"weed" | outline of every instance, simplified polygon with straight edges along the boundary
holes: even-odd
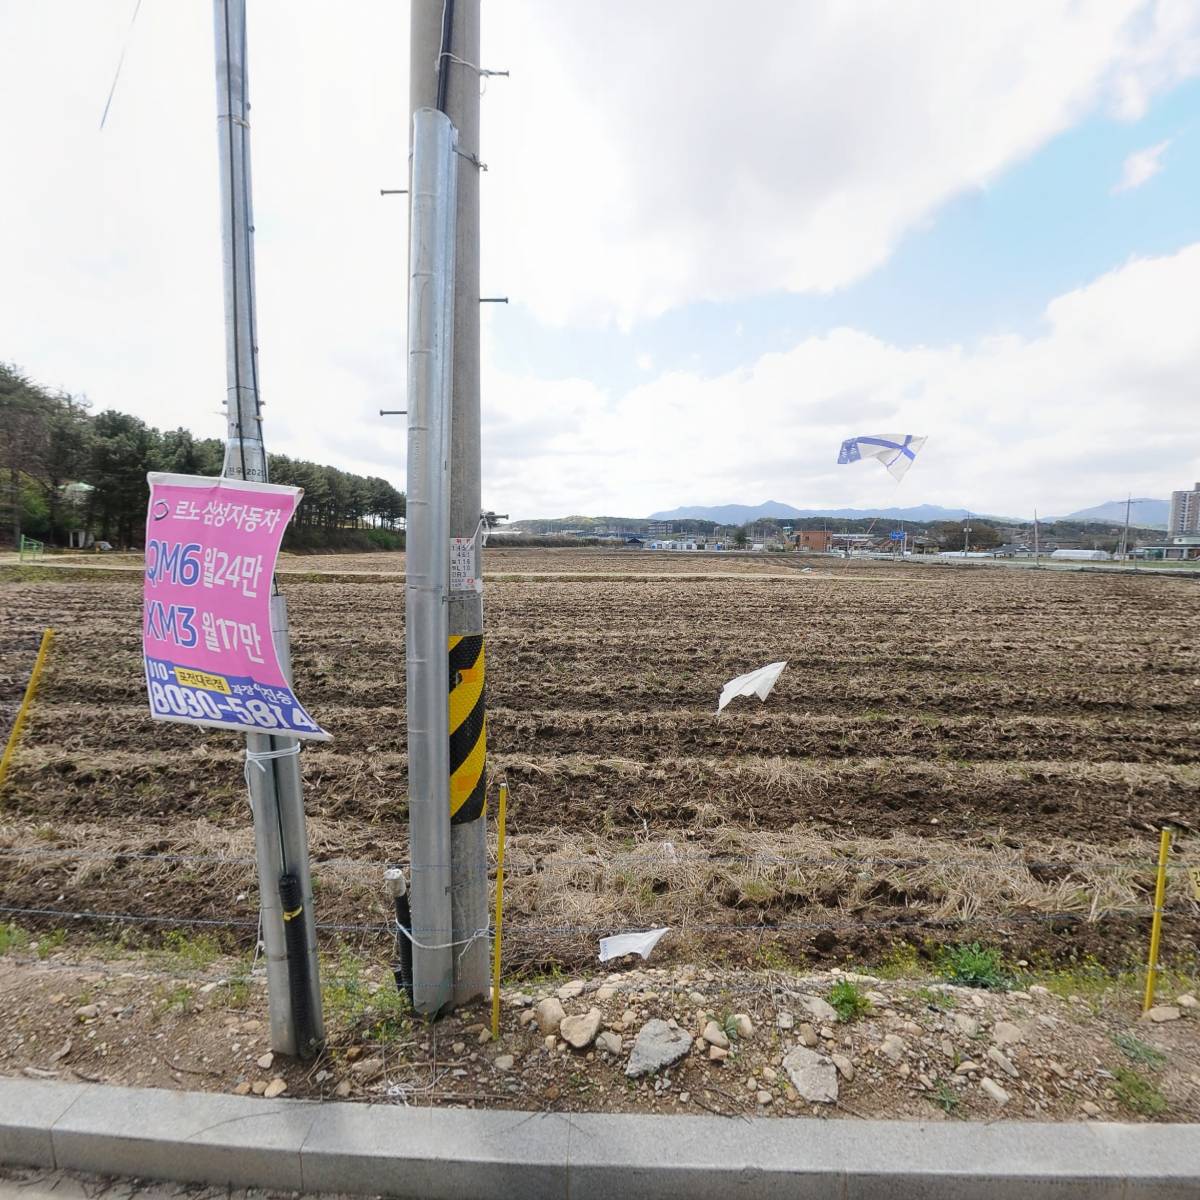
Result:
[[[948,1084],[939,1080],[934,1091],[930,1097],[931,1101],[940,1108],[948,1115],[953,1115],[961,1103],[959,1096],[954,1092]]]
[[[29,942],[28,934],[14,923],[0,923],[0,955],[15,951],[20,951],[26,948]]]
[[[327,1017],[351,1028],[376,1041],[390,1041],[404,1036],[411,1031],[411,1010],[407,997],[387,983],[372,991],[370,984],[362,978],[362,963],[347,950],[343,948],[335,965],[322,969],[324,1004]]]
[[[36,944],[36,953],[40,959],[45,959],[66,943],[67,939],[67,931],[60,927],[47,932],[39,937]]]
[[[943,1010],[949,1010],[955,1008],[957,1004],[955,997],[950,993],[929,987],[921,987],[916,990],[915,994],[916,998],[933,1007]]]
[[[793,964],[784,951],[776,943],[759,945],[754,957],[756,966],[764,970],[787,971],[793,969]]]
[[[195,991],[191,985],[180,984],[170,989],[163,987],[157,989],[154,1010],[156,1016],[161,1016],[171,1012],[186,1013],[189,1009]]]
[[[849,980],[842,979],[834,983],[827,996],[828,1003],[837,1011],[840,1021],[848,1023],[871,1009],[871,1001]]]
[[[222,990],[221,999],[227,1008],[244,1008],[249,1004],[250,996],[250,985],[247,977],[234,977],[227,981]]]
[[[903,942],[895,945],[882,960],[871,969],[872,973],[883,979],[905,979],[923,973],[917,949],[909,943]]]
[[[1161,1067],[1166,1061],[1166,1055],[1139,1039],[1131,1033],[1119,1033],[1113,1036],[1113,1043],[1131,1060],[1153,1068]]]
[[[740,897],[745,902],[756,905],[768,904],[777,897],[778,893],[776,888],[768,881],[755,877],[747,877],[740,880],[737,885]]]
[[[985,948],[977,942],[970,944],[944,948],[939,957],[939,973],[948,980],[961,986],[998,990],[1004,990],[1011,986],[1011,976],[1003,969],[1001,952],[993,948]]]
[[[169,930],[164,935],[163,941],[166,954],[181,968],[201,970],[210,965],[221,954],[221,948],[215,938],[207,934],[190,934],[181,930]]]
[[[1121,1066],[1115,1069],[1112,1089],[1119,1102],[1131,1111],[1146,1116],[1158,1116],[1166,1112],[1168,1107],[1166,1099],[1158,1089],[1133,1069]]]

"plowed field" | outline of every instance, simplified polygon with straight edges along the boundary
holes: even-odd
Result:
[[[1197,825],[1200,772],[1200,593],[1193,582],[1161,578],[843,562],[794,556],[684,556],[632,551],[488,550],[488,738],[494,775],[503,770],[512,786],[512,958],[519,967],[593,960],[596,934],[665,922],[680,930],[673,953],[752,960],[771,953],[828,960],[876,958],[893,941],[986,940],[1033,959],[1094,954],[1116,966],[1141,951],[1159,824]],[[7,726],[45,625],[59,634],[47,675],[0,802],[0,904],[13,908],[254,920],[252,841],[237,737],[149,721],[140,666],[140,575],[132,571],[0,570],[0,718]],[[406,858],[403,555],[286,559],[282,582],[290,603],[297,692],[336,739],[302,755],[322,921],[367,924],[387,920],[380,864]],[[726,679],[780,658],[790,663],[769,701],[739,700],[718,717],[715,700]],[[1200,929],[1195,905],[1173,886],[1168,946],[1183,952]]]

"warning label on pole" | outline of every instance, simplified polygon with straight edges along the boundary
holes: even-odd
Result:
[[[236,480],[156,473],[149,473],[150,499],[146,530],[143,627],[144,660],[151,715],[156,719],[250,732],[316,739],[330,738],[296,699],[277,657],[271,627],[271,593],[275,565],[284,531],[298,504],[302,489]]]
[[[476,555],[474,538],[455,537],[450,539],[450,592],[469,592],[482,593],[483,587],[482,579],[476,576]]]

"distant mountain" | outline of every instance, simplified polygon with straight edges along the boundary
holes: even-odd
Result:
[[[1166,528],[1169,517],[1169,501],[1150,498],[1135,498],[1130,505],[1130,521],[1132,525],[1147,528]],[[1108,524],[1125,522],[1126,502],[1115,500],[1068,514],[1057,519],[1102,522]]]
[[[726,525],[743,524],[761,518],[815,518],[860,519],[881,518],[922,522],[963,519],[969,512],[964,508],[950,508],[927,504],[905,508],[899,507],[864,509],[843,508],[837,509],[800,509],[782,502],[770,501],[755,506],[733,504],[716,506],[687,506],[651,514],[649,520],[662,521],[691,519],[712,521]],[[1013,518],[996,517],[988,518],[985,514],[971,513],[981,518],[1008,521]]]

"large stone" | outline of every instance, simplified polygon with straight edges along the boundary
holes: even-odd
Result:
[[[614,1032],[604,1031],[597,1036],[595,1044],[597,1049],[614,1056],[620,1055],[622,1049],[622,1038]]]
[[[287,1089],[287,1082],[281,1078],[276,1077],[268,1084],[263,1093],[265,1099],[272,1099],[283,1094]]]
[[[710,1045],[719,1047],[723,1049],[728,1049],[730,1043],[728,1037],[717,1022],[710,1020],[705,1026],[701,1035],[704,1041]]]
[[[837,1022],[839,1018],[835,1009],[826,1001],[819,997],[806,997],[803,1002],[810,1014],[820,1022],[829,1023]]]
[[[797,1035],[802,1045],[809,1048],[815,1048],[819,1045],[817,1035],[811,1024],[803,1021],[799,1026],[797,1031]]]
[[[1175,1006],[1155,1006],[1146,1011],[1141,1019],[1156,1023],[1164,1023],[1180,1019],[1182,1014],[1180,1008]]]
[[[625,1069],[625,1074],[632,1079],[656,1072],[675,1063],[687,1055],[693,1043],[691,1035],[679,1028],[672,1028],[662,1019],[655,1018],[648,1021],[639,1032]]]
[[[835,1103],[838,1096],[838,1071],[832,1060],[826,1056],[805,1047],[796,1047],[784,1057],[782,1064],[800,1098],[813,1103]]]
[[[754,1033],[754,1026],[752,1021],[748,1014],[742,1013],[732,1015],[732,1023],[738,1039],[746,1040],[752,1037]]]
[[[583,980],[572,980],[558,988],[556,992],[557,998],[561,1001],[566,1001],[577,998],[583,991],[585,986]]]
[[[989,1048],[987,1055],[988,1059],[1011,1078],[1017,1078],[1019,1074],[1018,1070],[1011,1060],[995,1046]]]
[[[1024,1035],[1021,1029],[1016,1024],[1006,1021],[997,1021],[992,1030],[992,1040],[1000,1046],[1021,1043],[1024,1039]]]
[[[847,1056],[835,1053],[831,1055],[832,1061],[837,1069],[838,1073],[848,1082],[852,1082],[855,1076],[855,1069],[853,1063]]]
[[[984,1077],[980,1083],[981,1090],[998,1105],[1002,1106],[1008,1103],[1010,1098],[1009,1093],[993,1080],[988,1077]]]
[[[543,1000],[537,1005],[535,1010],[537,1023],[540,1031],[543,1035],[556,1034],[565,1015],[565,1011],[562,1004],[557,998],[552,997]]]
[[[967,1014],[959,1013],[953,1014],[953,1022],[959,1032],[964,1035],[969,1037],[973,1037],[977,1035],[980,1028],[979,1021],[975,1018]]]
[[[560,1024],[560,1036],[571,1046],[576,1049],[584,1049],[591,1044],[599,1032],[602,1020],[602,1012],[597,1008],[593,1007],[585,1014],[565,1017]]]
[[[903,1059],[906,1052],[906,1045],[903,1039],[894,1034],[888,1034],[884,1038],[880,1048],[881,1052],[892,1062],[899,1062]]]

